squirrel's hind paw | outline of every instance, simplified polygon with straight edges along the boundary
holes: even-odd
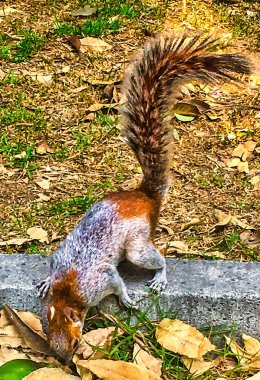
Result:
[[[37,297],[43,299],[45,298],[49,290],[50,286],[50,276],[36,285],[37,293]]]
[[[137,305],[136,305],[135,301],[133,301],[128,295],[126,296],[125,297],[120,299],[120,302],[125,306],[128,308],[137,309]]]
[[[159,294],[166,288],[167,282],[166,280],[152,279],[154,280],[149,281],[148,284],[149,288],[154,292],[157,294]]]

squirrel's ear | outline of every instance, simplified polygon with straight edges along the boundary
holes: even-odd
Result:
[[[82,324],[82,322],[79,316],[77,311],[70,307],[64,307],[63,311],[66,318],[68,319],[79,326],[79,328]]]

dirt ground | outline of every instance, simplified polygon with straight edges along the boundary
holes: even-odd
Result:
[[[173,257],[203,259],[259,260],[260,152],[259,138],[260,134],[260,82],[258,70],[260,39],[255,23],[259,22],[260,3],[217,3],[193,1],[182,2],[178,1],[150,2],[127,2],[131,10],[120,7],[114,12],[102,2],[95,2],[100,13],[102,28],[101,32],[92,25],[91,35],[106,42],[112,48],[98,52],[78,53],[71,36],[87,37],[82,27],[88,18],[72,16],[72,12],[83,4],[78,1],[45,1],[5,1],[4,6],[16,10],[0,15],[1,28],[0,155],[0,247],[2,253],[28,252],[50,254],[61,240],[71,231],[91,204],[108,191],[136,186],[140,175],[140,169],[133,155],[120,136],[120,121],[117,114],[117,104],[120,99],[120,84],[125,70],[144,41],[160,33],[174,33],[183,29],[190,34],[203,30],[224,39],[219,51],[233,51],[249,56],[257,70],[250,78],[244,76],[239,86],[227,84],[214,88],[196,83],[189,85],[183,102],[197,99],[210,106],[190,121],[182,121],[173,116],[174,156],[172,163],[173,184],[167,202],[162,211],[155,244],[165,253]],[[234,149],[248,141],[252,149],[244,156],[234,153]],[[47,232],[47,237],[29,235],[28,229],[36,226]],[[230,167],[232,152],[240,164]],[[92,14],[88,19],[96,20],[97,16]],[[26,46],[20,44],[25,38]],[[234,24],[238,15],[239,24]],[[224,49],[227,40],[229,46]]]

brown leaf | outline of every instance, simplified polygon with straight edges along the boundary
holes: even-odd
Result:
[[[32,372],[28,375],[23,378],[23,380],[47,380],[45,379],[52,380],[79,380],[79,377],[68,374],[61,369],[59,368],[41,368]]]
[[[27,347],[27,345],[20,335],[17,331],[15,327],[13,325],[9,325],[2,328],[0,328],[0,346],[6,346],[14,348],[16,348],[20,346],[23,347]]]
[[[158,359],[151,355],[141,348],[139,344],[135,343],[134,345],[133,356],[133,362],[140,366],[141,367],[152,371],[158,375],[159,376],[161,376],[162,359]]]
[[[201,359],[204,354],[215,349],[215,346],[200,332],[194,327],[190,325],[186,324],[179,320],[172,320],[165,318],[159,324],[156,330],[156,337],[158,342],[165,348],[176,353],[187,356],[188,358]]]
[[[77,363],[87,368],[96,375],[101,378],[105,380],[162,380],[159,376],[152,371],[144,369],[136,364],[121,361],[117,361],[101,359],[95,360],[89,360],[87,361],[81,360]]]
[[[25,323],[23,321],[11,307],[5,304],[3,307],[4,311],[10,322],[14,324],[14,326],[6,326],[6,328],[11,327],[15,327],[15,329],[19,334],[22,338],[26,345],[27,346],[38,352],[48,355],[52,356],[56,356],[55,352],[52,351],[49,346],[46,340],[41,336],[33,330]]]
[[[104,41],[98,38],[88,37],[84,37],[86,38],[80,39],[81,44],[80,46],[80,50],[82,53],[89,52],[102,52],[105,50],[109,50],[113,47]]]
[[[240,234],[240,238],[242,242],[246,244],[250,244],[254,245],[255,244],[259,244],[260,242],[260,231],[255,231],[255,232],[247,230],[248,231],[244,231]]]
[[[75,49],[78,53],[81,53],[80,49],[81,47],[81,43],[80,39],[76,36],[75,35],[68,38],[68,42],[70,42],[70,43]]]
[[[253,152],[255,150],[257,143],[251,140],[246,141],[243,145],[244,147],[244,148],[248,150],[249,152]]]

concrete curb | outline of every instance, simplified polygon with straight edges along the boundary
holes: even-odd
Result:
[[[198,327],[213,325],[237,325],[238,330],[260,338],[260,262],[243,263],[226,261],[209,261],[203,260],[197,261],[168,259],[167,263],[169,284],[161,296],[159,301],[161,312],[176,312],[179,318]],[[11,255],[0,255],[0,308],[4,302],[19,310],[25,309],[40,313],[40,305],[36,295],[35,284],[48,276],[50,263],[50,257],[45,257],[38,255],[28,255],[15,254]],[[158,303],[154,303],[146,284],[153,276],[152,272],[142,270],[125,263],[120,266],[120,271],[125,281],[131,297],[140,302],[139,307],[143,311],[151,306],[147,312],[150,318],[159,318],[159,312]],[[111,296],[101,303],[101,307],[107,309],[114,309],[117,304],[115,298]]]

